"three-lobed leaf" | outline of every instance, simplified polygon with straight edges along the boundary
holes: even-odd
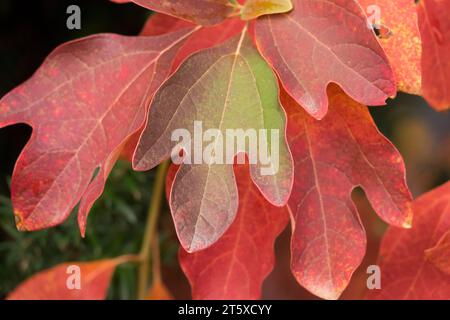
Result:
[[[258,154],[263,147],[269,156],[277,156],[279,165],[275,174],[264,175],[261,159],[250,165],[252,179],[267,199],[272,203],[279,206],[286,204],[292,185],[292,174],[291,156],[285,140],[285,116],[278,100],[278,88],[276,79],[272,71],[260,56],[243,30],[241,34],[214,48],[202,51],[190,57],[161,88],[156,95],[151,105],[147,124],[141,137],[133,159],[133,167],[138,170],[149,170],[171,155],[178,142],[170,139],[175,129],[188,129],[191,137],[195,138],[194,121],[201,121],[204,131],[217,128],[223,137],[227,137],[226,129],[265,130],[269,132],[258,141]],[[188,251],[193,252],[207,247],[216,241],[225,231],[234,219],[238,205],[238,194],[232,166],[222,160],[228,152],[217,152],[220,147],[219,138],[212,136],[209,141],[218,154],[222,153],[222,159],[212,156],[213,160],[208,163],[196,161],[190,150],[185,150],[191,161],[181,165],[175,179],[170,198],[170,204],[178,236],[183,247]],[[236,140],[231,140],[233,156],[242,153],[248,153],[248,145],[239,145]],[[280,134],[272,140],[271,130],[276,130]],[[279,149],[272,154],[272,146],[277,144]],[[223,143],[222,147],[226,147],[228,141]]]

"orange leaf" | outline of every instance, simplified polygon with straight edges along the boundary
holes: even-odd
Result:
[[[170,34],[151,37],[129,37],[110,34],[100,34],[65,43],[54,50],[30,79],[7,94],[0,101],[0,127],[21,123],[26,123],[33,127],[33,134],[17,161],[12,179],[11,194],[18,228],[22,230],[36,230],[56,225],[65,220],[75,206],[79,203],[79,221],[81,232],[85,231],[87,215],[94,201],[101,195],[108,175],[125,143],[144,123],[149,101],[162,82],[169,76],[173,60],[181,44],[194,32],[196,28],[187,28]],[[98,174],[92,178],[98,168]]]
[[[149,289],[146,298],[146,300],[173,300],[173,297],[169,291],[162,282],[163,281],[155,281]]]
[[[110,281],[116,267],[120,264],[128,262],[132,260],[133,256],[123,256],[113,259],[108,259],[89,262],[79,262],[63,263],[46,270],[39,272],[22,283],[6,298],[10,300],[102,300],[106,298]],[[79,276],[79,287],[75,286],[71,286],[73,277]]]
[[[364,10],[368,15],[371,23],[381,23],[380,27],[386,27],[389,31],[388,37],[381,37],[380,42],[388,57],[396,78],[398,90],[417,95],[421,94],[421,46],[420,33],[418,27],[416,6],[412,0],[358,0]],[[377,21],[379,17],[380,21]]]
[[[293,7],[291,1],[292,0],[247,0],[244,5],[241,11],[241,18],[244,20],[251,20],[263,15],[272,14],[282,13],[290,11]]]

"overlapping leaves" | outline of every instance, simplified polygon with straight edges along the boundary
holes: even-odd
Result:
[[[170,34],[152,37],[127,37],[115,35],[96,35],[65,44],[54,50],[31,79],[15,89],[0,100],[0,127],[18,123],[27,123],[33,127],[33,135],[18,160],[13,174],[11,192],[18,229],[33,230],[56,225],[64,221],[80,199],[79,216],[80,228],[84,231],[87,214],[93,203],[101,194],[107,177],[128,138],[143,125],[147,107],[152,95],[170,73],[171,66],[179,47],[197,27],[190,27]],[[97,169],[97,174],[92,178]]]
[[[170,182],[170,205],[177,232],[184,249],[180,253],[181,265],[192,283],[194,298],[259,298],[261,284],[273,266],[273,242],[286,223],[286,211],[290,212],[292,227],[292,270],[299,283],[320,297],[334,299],[344,290],[365,252],[365,233],[349,194],[356,185],[363,187],[373,207],[383,220],[396,227],[410,227],[412,214],[402,159],[396,150],[377,130],[365,105],[381,105],[399,89],[424,96],[438,110],[448,109],[448,64],[445,58],[450,42],[447,38],[450,27],[442,13],[450,6],[448,0],[424,0],[419,3],[418,16],[423,45],[422,61],[419,66],[420,42],[412,3],[395,2],[402,14],[393,13],[392,2],[379,0],[374,3],[389,13],[382,16],[381,23],[393,33],[387,39],[378,39],[368,26],[364,9],[369,4],[364,0],[297,0],[243,1],[213,0],[180,1],[112,0],[116,2],[132,2],[162,13],[151,18],[139,37],[100,35],[65,44],[54,51],[32,78],[0,100],[0,127],[24,121],[34,127],[33,136],[20,157],[13,174],[12,195],[18,227],[29,231],[61,223],[80,200],[79,221],[83,232],[89,209],[102,192],[105,181],[118,155],[125,152],[139,170],[149,169],[170,156],[174,144],[170,133],[179,128],[193,129],[194,121],[202,121],[205,129],[279,129],[280,167],[275,176],[262,176],[260,163],[234,168],[231,164],[182,164]],[[449,227],[440,225],[439,233],[433,236],[418,256],[412,255],[413,263],[432,268],[432,281],[445,279],[448,269]],[[405,253],[404,247],[414,232],[432,227],[422,212],[436,211],[434,207],[427,211],[425,200],[417,200],[418,226],[403,237],[390,230],[381,249],[401,258]],[[383,297],[450,297],[445,286],[435,295],[418,292],[414,282],[405,293],[403,286],[409,279],[382,292]],[[249,33],[240,18],[230,18],[238,9],[243,20],[255,19]],[[400,261],[385,261],[387,278]],[[439,198],[446,186],[422,199]],[[242,156],[248,150],[242,147],[232,155]],[[239,276],[244,270],[248,273],[245,283]],[[268,139],[264,142],[269,151],[273,141]],[[190,157],[188,149],[184,148],[184,157]],[[250,243],[261,251],[248,249]],[[275,74],[280,78],[280,91]]]

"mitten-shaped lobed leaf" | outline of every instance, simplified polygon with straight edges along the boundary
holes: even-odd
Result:
[[[276,79],[272,71],[253,47],[244,30],[242,34],[215,48],[203,51],[191,56],[161,88],[156,95],[151,105],[147,124],[141,137],[133,159],[134,168],[140,170],[148,170],[170,156],[174,147],[180,144],[170,138],[175,129],[184,129],[189,131],[191,137],[195,138],[194,121],[200,121],[204,131],[211,129],[220,130],[221,137],[215,136],[209,138],[214,153],[212,161],[204,161],[200,150],[200,161],[193,158],[190,150],[185,150],[190,163],[183,163],[176,176],[170,198],[170,204],[177,232],[183,247],[190,252],[200,250],[214,243],[225,231],[234,219],[238,205],[238,197],[232,163],[220,160],[232,150],[232,155],[249,152],[249,144],[242,145],[230,139],[226,130],[251,130],[268,132],[258,142],[256,152],[266,152],[272,160],[279,159],[277,169],[271,174],[263,173],[265,167],[259,157],[250,167],[252,178],[265,197],[272,203],[279,206],[286,204],[292,185],[292,169],[291,156],[285,140],[285,117],[278,100],[278,89]],[[220,138],[225,137],[226,142],[220,143]],[[232,149],[226,147],[230,141]],[[192,146],[195,153],[198,146]]]
[[[349,96],[357,101],[366,105],[382,105],[388,97],[395,96],[396,92],[395,80],[387,58],[373,32],[367,25],[365,14],[354,0],[293,0],[294,10],[288,13],[261,17],[256,22],[255,32],[257,43],[261,53],[269,62],[277,73],[286,91],[309,113],[320,120],[327,113],[328,103],[326,89],[329,83],[333,82],[339,84]]]
[[[190,254],[180,248],[179,257],[181,266],[191,285],[193,299],[259,299],[261,295],[261,288],[264,280],[273,268],[275,260],[274,253],[274,243],[277,237],[286,226],[289,220],[287,207],[280,208],[274,206],[267,202],[253,183],[248,172],[248,165],[237,165],[234,170],[238,187],[239,197],[239,209],[235,220],[228,230],[215,244],[204,250]],[[173,178],[168,177],[167,183],[171,185]]]
[[[441,111],[450,108],[450,20],[448,16],[450,9],[450,0],[421,0],[418,5],[418,9],[419,26],[422,39],[422,93],[425,98],[436,110]]]
[[[450,273],[448,273],[450,263],[448,251],[448,233],[450,229],[450,182],[447,183],[417,198],[413,203],[414,217],[412,229],[406,230],[394,227],[390,227],[384,236],[380,250],[379,264],[381,271],[381,290],[373,290],[368,293],[368,299],[404,299],[408,300],[415,299],[439,299],[446,300],[450,299]]]
[[[291,266],[292,271],[299,283],[314,294],[327,299],[337,299],[347,285],[353,272],[359,265],[365,253],[366,241],[365,233],[357,212],[351,198],[351,192],[357,186],[361,186],[365,191],[374,209],[384,221],[397,226],[409,226],[412,213],[410,207],[411,197],[405,181],[405,170],[402,158],[395,148],[377,129],[366,107],[355,102],[334,85],[329,88],[330,109],[326,117],[320,121],[313,119],[286,93],[282,93],[282,103],[288,113],[288,140],[292,151],[295,167],[294,187],[288,205],[292,215]]]
[[[188,28],[169,34],[156,37],[127,37],[109,34],[97,35],[70,42],[59,47],[52,52],[31,79],[15,89],[0,100],[0,127],[18,123],[27,123],[33,127],[33,134],[17,162],[12,179],[11,193],[18,228],[24,230],[34,230],[56,225],[62,222],[81,199],[79,210],[79,223],[83,233],[85,228],[87,214],[92,204],[102,193],[105,181],[115,161],[128,138],[143,125],[148,104],[154,92],[168,76],[178,48],[195,29]],[[99,167],[99,171],[91,182],[94,173]]]

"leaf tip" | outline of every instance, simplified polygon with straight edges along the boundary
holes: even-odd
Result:
[[[411,205],[410,207],[409,205],[408,212],[403,223],[402,222],[402,227],[406,229],[410,229],[412,228],[413,218],[413,211]]]
[[[313,293],[319,297],[326,300],[338,300],[342,292],[342,291],[334,289],[322,288],[316,288]]]
[[[14,211],[14,215],[16,227],[19,231],[28,231],[30,230],[26,227],[22,212],[16,209]]]

